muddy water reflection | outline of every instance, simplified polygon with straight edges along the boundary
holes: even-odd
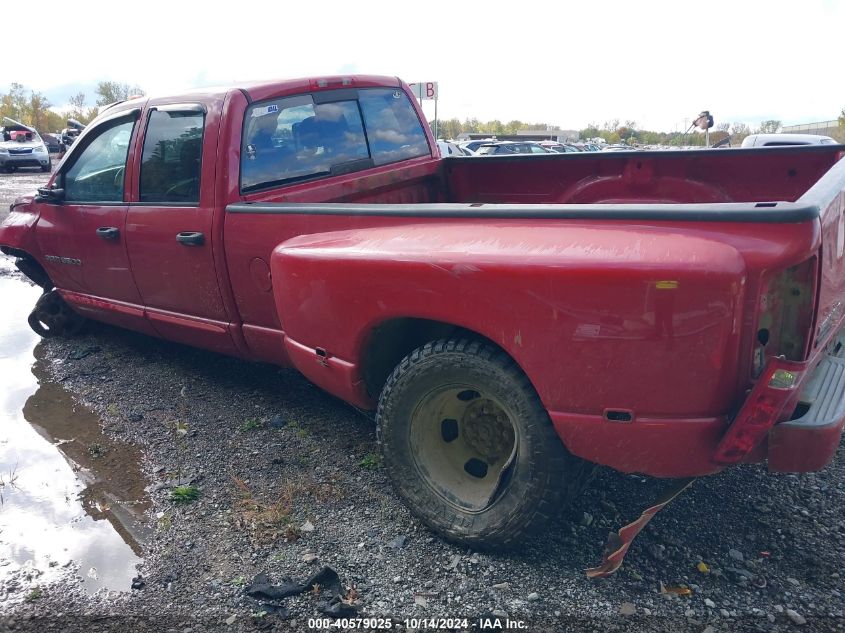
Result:
[[[62,572],[70,561],[79,567],[86,589],[129,590],[140,556],[138,519],[144,511],[144,484],[137,449],[111,441],[102,434],[97,416],[77,405],[62,387],[47,380],[39,356],[38,337],[27,328],[26,317],[40,291],[14,278],[0,278],[0,396],[0,581],[13,580],[12,584],[43,584]]]

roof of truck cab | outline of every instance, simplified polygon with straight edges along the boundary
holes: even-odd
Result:
[[[224,98],[226,94],[234,90],[240,90],[247,94],[251,100],[257,101],[307,92],[367,87],[383,87],[396,88],[401,86],[402,81],[398,77],[367,75],[327,75],[307,78],[280,79],[246,82],[235,82],[229,85],[196,88],[169,94],[154,94],[144,98],[153,104],[198,101],[206,102]],[[139,99],[131,99],[114,106],[113,110],[117,111],[144,103]]]

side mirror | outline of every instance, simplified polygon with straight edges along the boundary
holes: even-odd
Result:
[[[35,202],[44,202],[61,203],[64,199],[64,189],[58,188],[52,188],[42,187],[37,190],[38,192],[35,198]]]

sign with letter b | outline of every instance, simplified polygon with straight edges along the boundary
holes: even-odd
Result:
[[[418,82],[409,84],[412,91],[418,100],[438,100],[438,82]]]

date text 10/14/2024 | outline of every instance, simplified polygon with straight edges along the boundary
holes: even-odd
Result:
[[[394,621],[390,618],[308,618],[308,629],[334,629],[389,630],[400,625],[406,629],[417,630],[435,630],[462,631],[470,629],[475,630],[526,630],[528,626],[526,622],[516,619],[502,618],[491,615],[472,619],[466,618],[406,618]]]

